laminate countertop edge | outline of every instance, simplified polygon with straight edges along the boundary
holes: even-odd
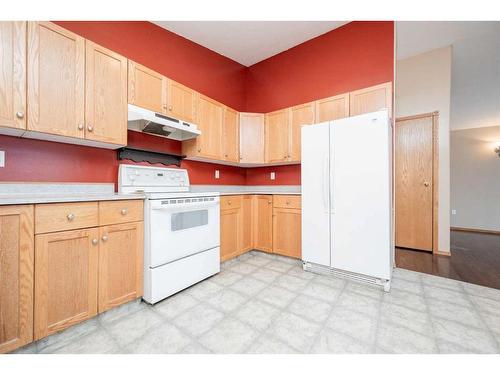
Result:
[[[81,194],[83,195],[28,195],[24,196],[20,195],[16,196],[4,196],[0,195],[0,206],[10,205],[33,204],[60,203],[81,202],[103,201],[122,200],[141,200],[145,199],[145,195],[139,194],[91,194],[87,195]]]

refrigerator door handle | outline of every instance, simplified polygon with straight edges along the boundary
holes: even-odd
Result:
[[[329,175],[329,181],[330,187],[329,191],[330,205],[330,213],[333,214],[334,214],[334,177],[333,175],[334,173],[332,169],[333,167],[333,154],[330,158],[330,163],[332,167],[331,169],[330,167],[328,171]]]
[[[324,157],[323,162],[323,201],[324,205],[325,213],[329,213],[329,204],[328,199],[329,189],[328,182],[329,184],[328,176],[329,170],[329,166],[328,162],[329,160],[329,156],[327,153]]]

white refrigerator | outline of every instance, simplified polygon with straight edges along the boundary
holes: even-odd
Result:
[[[303,126],[301,131],[302,141],[302,258],[305,270],[334,273],[383,286],[389,292],[394,254],[392,227],[392,134],[389,113],[385,110],[314,125]]]

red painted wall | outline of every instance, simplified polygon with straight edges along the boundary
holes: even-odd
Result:
[[[247,100],[246,107],[248,112],[267,112],[366,87],[393,80],[394,52],[394,22],[352,22],[274,56],[248,68],[246,80]]]
[[[188,40],[148,22],[117,22],[99,21],[69,22],[55,22],[70,30],[193,88],[198,91],[240,111],[265,112],[392,80],[393,76],[393,22],[353,22],[286,51],[248,68]],[[0,135],[0,149],[6,150],[6,167],[0,169],[0,181],[85,182],[116,182],[119,163],[115,151],[81,146],[9,137]],[[265,167],[247,169],[185,160],[181,166],[188,169],[192,184],[244,184],[253,185],[276,184],[293,185],[300,184],[300,166]],[[129,146],[180,153],[181,146],[179,142],[129,131]],[[216,169],[220,170],[221,178],[216,180],[213,175]],[[276,180],[271,181],[268,174],[272,171],[276,172]]]

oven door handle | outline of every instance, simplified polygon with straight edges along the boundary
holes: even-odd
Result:
[[[216,207],[214,206],[219,206],[219,202],[206,202],[208,203],[193,204],[187,203],[189,204],[182,204],[184,203],[176,204],[168,204],[159,206],[155,206],[151,207],[152,210],[171,211],[182,209],[183,210],[187,210],[191,211],[195,209],[205,208]]]

